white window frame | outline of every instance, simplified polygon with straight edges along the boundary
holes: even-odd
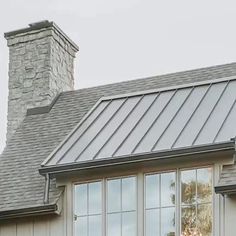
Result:
[[[145,236],[145,190],[146,186],[145,185],[145,176],[147,175],[167,173],[174,172],[176,173],[176,187],[175,185],[176,193],[176,206],[175,204],[176,216],[175,218],[176,222],[175,228],[176,230],[176,236],[181,236],[181,198],[180,194],[181,188],[181,171],[187,170],[191,170],[207,168],[212,168],[212,235],[218,235],[218,230],[216,230],[214,226],[218,220],[219,216],[216,215],[216,210],[218,213],[218,206],[215,210],[215,201],[216,201],[213,187],[215,180],[215,165],[200,165],[198,166],[190,167],[186,167],[180,168],[182,167],[171,168],[163,170],[150,170],[152,171],[146,170],[139,171],[135,173],[124,175],[115,174],[114,176],[110,175],[108,177],[98,178],[94,177],[84,181],[76,181],[72,183],[72,194],[73,202],[72,200],[73,228],[73,236],[77,236],[74,231],[75,225],[74,217],[75,189],[75,185],[87,183],[97,182],[101,181],[102,185],[102,236],[106,236],[107,228],[107,210],[106,212],[107,206],[107,181],[112,179],[119,179],[131,177],[136,177],[136,201],[137,223],[137,236]]]

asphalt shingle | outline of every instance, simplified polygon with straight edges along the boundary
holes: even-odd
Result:
[[[223,78],[236,75],[236,63],[229,64],[188,71],[159,76],[106,85],[102,86],[71,91],[62,93],[49,113],[33,115],[28,115],[24,120],[10,140],[0,157],[0,211],[38,206],[43,205],[44,185],[44,178],[37,173],[40,165],[43,161],[59,144],[65,137],[78,123],[82,118],[92,107],[96,103],[98,99],[104,96],[109,96],[152,89],[161,88],[174,85],[185,84],[200,81]],[[55,181],[53,181],[50,189],[50,203],[54,202],[57,198],[60,192],[55,186]]]

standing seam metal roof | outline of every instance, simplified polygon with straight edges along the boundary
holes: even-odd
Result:
[[[66,92],[62,93],[48,113],[28,115],[19,127],[7,144],[6,148],[0,156],[0,212],[14,209],[19,209],[44,205],[43,201],[44,195],[44,186],[45,184],[44,177],[39,174],[38,170],[42,162],[48,157],[83,118],[85,115],[101,97],[110,96],[153,89],[158,89],[170,86],[190,83],[200,81],[204,81],[223,78],[236,75],[236,63],[222,65],[181,72],[141,79],[112,84]],[[59,193],[54,180],[50,188],[50,203],[55,202]],[[232,175],[232,181],[236,182],[236,178]]]
[[[222,79],[201,84],[196,84],[154,91],[148,91],[119,96],[114,96],[101,99],[90,111],[66,140],[61,145],[43,164],[46,166],[61,165],[71,163],[88,161],[99,159],[116,158],[133,154],[138,154],[155,152],[174,149],[225,142],[236,136],[236,127],[233,122],[236,120],[236,77]]]

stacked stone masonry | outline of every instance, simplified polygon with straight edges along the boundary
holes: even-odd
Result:
[[[7,37],[8,44],[10,53],[9,58],[9,91],[8,114],[7,141],[11,137],[26,115],[27,109],[49,105],[52,101],[60,92],[74,89],[73,69],[75,54],[77,50],[64,36],[64,35],[53,26]]]

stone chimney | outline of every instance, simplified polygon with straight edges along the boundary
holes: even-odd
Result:
[[[75,53],[79,50],[77,45],[71,40],[63,32],[54,22],[44,21],[31,24],[26,28],[6,33],[5,36],[9,49],[9,87],[8,110],[7,141],[15,131],[26,115],[27,109],[32,108],[48,106],[56,97],[60,92],[74,89],[74,78],[73,74]]]

